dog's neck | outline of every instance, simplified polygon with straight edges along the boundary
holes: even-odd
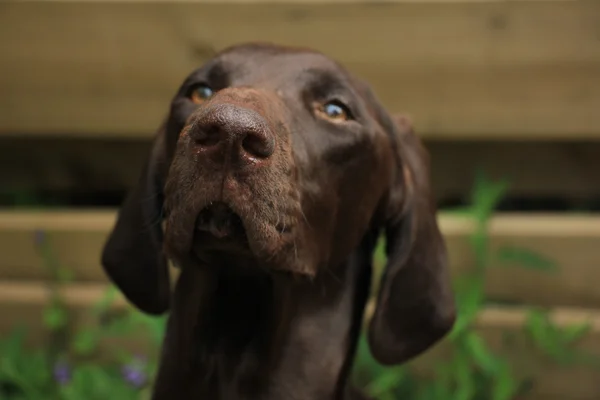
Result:
[[[291,276],[272,276],[266,275],[227,276],[193,268],[183,269],[176,287],[173,304],[162,352],[160,369],[155,384],[153,400],[180,399],[251,400],[270,400],[295,399],[301,400],[340,399],[346,398],[347,383],[369,284],[369,271],[361,271],[359,260],[352,256],[346,265],[333,271],[325,271],[313,281],[294,280]]]

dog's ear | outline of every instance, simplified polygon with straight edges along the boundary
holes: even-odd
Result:
[[[161,314],[168,310],[170,301],[170,282],[167,261],[162,249],[163,235],[162,228],[163,190],[163,180],[167,166],[166,124],[157,132],[151,152],[137,184],[127,195],[119,211],[115,226],[110,234],[102,252],[101,263],[108,276],[130,302],[142,311],[154,315]]]
[[[452,328],[455,318],[455,306],[452,292],[445,244],[436,219],[435,203],[430,187],[428,154],[413,131],[410,121],[406,117],[398,116],[389,121],[392,140],[396,149],[398,168],[387,203],[385,230],[387,261],[380,286],[375,311],[369,326],[368,339],[373,356],[384,365],[398,364],[422,353],[446,335]]]

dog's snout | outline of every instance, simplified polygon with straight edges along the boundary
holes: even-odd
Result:
[[[229,103],[210,104],[197,117],[190,134],[196,145],[207,155],[218,161],[215,157],[220,158],[230,156],[243,161],[269,158],[275,151],[275,138],[266,120],[257,112],[251,109]]]

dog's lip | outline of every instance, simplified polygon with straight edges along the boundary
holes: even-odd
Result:
[[[213,201],[202,207],[194,223],[194,231],[191,246],[191,252],[201,259],[221,259],[225,255],[232,255],[270,260],[280,252],[282,248],[292,241],[296,226],[289,218],[285,218],[274,226],[264,222],[262,223],[244,213],[238,214],[238,208],[233,204],[222,201]]]

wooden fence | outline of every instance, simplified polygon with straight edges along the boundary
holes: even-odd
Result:
[[[477,167],[496,177],[506,177],[511,181],[510,198],[558,201],[559,205],[544,212],[500,212],[491,222],[492,248],[513,244],[537,251],[556,262],[560,269],[550,274],[505,267],[493,269],[487,282],[487,295],[506,301],[552,307],[559,323],[590,319],[593,330],[582,346],[600,353],[600,214],[574,211],[599,208],[600,186],[600,0],[275,0],[97,1],[12,0],[0,2],[0,180],[3,192],[35,190],[40,193],[121,193],[134,182],[148,149],[150,137],[166,114],[168,102],[183,78],[216,51],[239,41],[258,40],[313,47],[327,53],[370,82],[390,111],[410,113],[432,156],[432,177],[440,205],[467,198]],[[3,209],[0,213],[0,333],[19,321],[41,329],[39,313],[46,300],[43,282],[48,278],[34,244],[35,231],[46,231],[57,258],[75,273],[76,282],[64,290],[70,306],[81,312],[97,299],[107,282],[99,266],[99,252],[116,213],[90,203],[87,208]],[[588,369],[539,365],[542,378],[533,398],[545,400],[598,399],[600,395],[599,373]],[[468,219],[441,212],[439,219],[447,241],[454,275],[473,265],[468,237],[474,227]],[[489,309],[481,316],[480,327],[490,338],[503,329],[517,330],[525,312],[521,305]]]

